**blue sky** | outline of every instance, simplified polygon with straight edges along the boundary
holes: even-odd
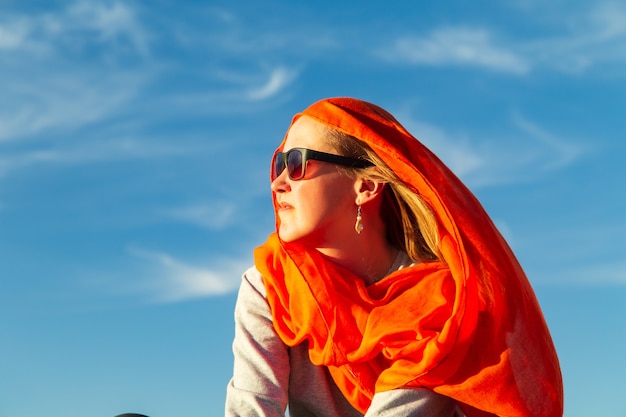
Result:
[[[521,0],[472,2],[464,1],[256,2],[164,1],[0,1],[0,376],[0,417],[105,417],[135,410],[153,417],[222,415],[225,387],[231,372],[232,310],[241,273],[252,261],[251,252],[273,229],[268,176],[269,159],[295,113],[321,97],[348,95],[372,101],[390,110],[411,132],[436,152],[476,193],[517,254],[534,287],[553,335],[564,373],[567,417],[622,416],[626,377],[626,203],[624,198],[626,138],[626,5],[621,1]]]

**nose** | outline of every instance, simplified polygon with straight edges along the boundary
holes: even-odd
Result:
[[[289,191],[290,189],[289,176],[288,178],[287,168],[271,182],[271,191],[275,193],[279,193]]]

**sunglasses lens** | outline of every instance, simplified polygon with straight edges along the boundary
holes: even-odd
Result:
[[[276,179],[283,171],[285,168],[285,154],[281,152],[276,152],[274,159],[272,175],[272,180]]]
[[[303,167],[302,154],[300,150],[294,149],[287,153],[287,166],[289,177],[293,180],[298,180],[302,178],[304,173],[303,172]]]
[[[286,167],[288,171],[289,178],[293,180],[301,180],[304,176],[304,169],[302,152],[298,149],[293,149],[285,153],[281,152],[276,152],[273,163],[272,176],[272,181],[282,174]]]

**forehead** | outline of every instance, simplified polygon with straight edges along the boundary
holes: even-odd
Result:
[[[328,138],[332,133],[331,129],[327,126],[306,116],[302,116],[293,123],[289,129],[283,148],[285,151],[295,147],[302,147],[315,150],[324,151],[332,151]]]

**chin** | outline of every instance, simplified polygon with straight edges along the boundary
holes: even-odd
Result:
[[[280,227],[278,231],[278,235],[281,240],[286,243],[298,243],[307,246],[313,244],[311,243],[318,240],[315,238],[315,234],[297,229],[296,230],[287,228]]]
[[[282,227],[278,229],[278,235],[280,239],[284,242],[289,243],[299,239],[301,236],[293,231],[289,230],[285,230],[284,231]]]

